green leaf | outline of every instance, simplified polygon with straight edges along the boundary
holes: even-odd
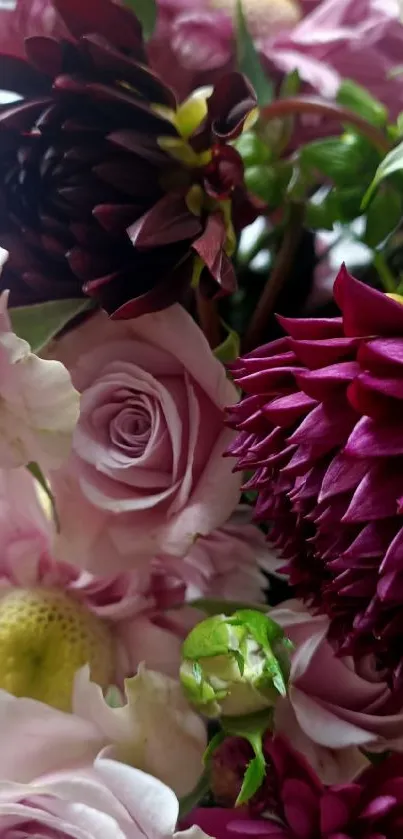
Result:
[[[231,652],[231,653],[234,657],[237,663],[241,677],[243,677],[245,668],[245,662],[244,657],[240,651],[238,650],[233,649],[229,651]]]
[[[231,362],[238,358],[240,354],[240,338],[237,332],[233,330],[222,321],[221,324],[226,331],[227,335],[223,342],[219,346],[215,348],[214,353],[215,357],[224,364]]]
[[[276,207],[283,203],[285,199],[285,194],[290,181],[293,169],[290,163],[284,161],[280,161],[274,165],[270,165],[260,164],[248,167],[245,171],[245,183],[248,191],[258,197],[267,204],[272,207]]]
[[[124,5],[133,12],[141,24],[144,38],[146,40],[150,39],[154,32],[157,20],[157,4],[156,0],[124,0]]]
[[[339,187],[348,187],[353,183],[359,182],[360,178],[366,176],[369,182],[380,160],[379,153],[367,139],[352,131],[348,131],[338,138],[328,138],[310,143],[300,150],[300,162],[304,169],[314,173],[319,172],[323,174]]]
[[[394,188],[387,184],[378,191],[370,205],[367,213],[366,226],[363,240],[369,247],[373,248],[386,240],[389,235],[397,228],[402,216],[402,198]]]
[[[73,319],[78,315],[93,306],[92,301],[87,298],[73,299],[50,301],[43,303],[8,309],[13,329],[18,336],[29,343],[33,352],[38,352],[42,349]]]
[[[284,77],[280,87],[279,94],[279,98],[283,98],[297,95],[299,93],[301,86],[301,79],[298,70],[294,69]]]
[[[240,806],[248,802],[258,790],[262,783],[265,777],[265,760],[264,760],[263,754],[254,757],[249,764],[245,773],[241,789],[236,801],[236,806]]]
[[[259,106],[268,104],[272,101],[274,93],[273,85],[263,68],[258,53],[255,48],[253,40],[249,32],[242,6],[242,0],[237,0],[236,13],[236,32],[237,60],[239,69],[251,82],[255,90]]]
[[[266,615],[259,611],[250,609],[241,609],[235,613],[229,622],[238,625],[246,626],[250,634],[259,645],[267,652],[271,651],[270,644],[280,639],[284,636],[284,632],[281,627]]]
[[[234,146],[242,158],[245,167],[248,167],[264,163],[268,163],[272,160],[273,156],[271,148],[257,135],[255,131],[244,131],[234,142]]]
[[[180,799],[179,806],[179,818],[182,819],[199,803],[208,792],[210,786],[208,773],[206,770],[202,775],[198,783],[192,792],[186,796]]]
[[[367,206],[379,184],[386,178],[394,174],[403,170],[403,141],[388,153],[378,167],[373,180],[364,196],[362,203],[363,209]]]
[[[380,101],[376,99],[363,87],[348,79],[342,82],[338,91],[336,99],[339,104],[353,111],[363,117],[372,124],[381,127],[386,125],[388,118],[388,110]]]

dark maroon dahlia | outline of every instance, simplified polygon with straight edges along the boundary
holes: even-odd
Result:
[[[229,422],[239,433],[228,454],[238,458],[237,468],[253,471],[247,487],[258,490],[256,518],[273,524],[269,536],[286,561],[284,568],[299,597],[330,617],[330,634],[341,654],[352,654],[357,658],[371,652],[398,683],[403,683],[403,305],[395,300],[368,287],[351,277],[343,266],[336,280],[333,293],[342,313],[342,318],[302,320],[279,319],[288,336],[244,356],[233,367],[234,380],[245,392],[241,402],[229,410]]]
[[[220,839],[257,837],[257,839],[401,839],[403,827],[403,755],[395,755],[368,769],[352,783],[326,787],[320,781],[304,758],[283,738],[268,736],[264,745],[267,773],[261,794],[266,796],[266,805],[258,816],[251,807],[231,809],[209,808],[199,808],[192,812],[183,826],[198,824],[202,829]]]
[[[173,94],[147,65],[140,25],[132,13],[108,0],[53,0],[66,28],[67,38],[33,37],[26,40],[27,61],[0,55],[1,86],[22,95],[22,101],[0,108],[0,244],[11,252],[9,262],[2,278],[2,286],[11,288],[11,305],[89,294],[115,317],[129,317],[163,307],[178,298],[185,284],[200,277],[203,288],[211,294],[232,291],[236,283],[230,257],[234,246],[234,225],[253,219],[256,211],[244,191],[242,160],[228,142],[241,131],[246,117],[257,103],[252,89],[242,76],[235,73],[221,80],[209,99],[199,97],[178,107]]]

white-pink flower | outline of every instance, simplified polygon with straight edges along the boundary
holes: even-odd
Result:
[[[22,697],[18,698],[0,689],[0,734],[2,746],[0,754],[0,779],[27,783],[40,776],[90,766],[101,751],[107,749],[109,756],[152,775],[170,786],[180,798],[189,794],[198,782],[203,770],[203,754],[207,744],[206,728],[200,717],[187,705],[178,681],[147,669],[142,664],[136,676],[126,681],[124,694],[117,707],[111,707],[105,700],[100,687],[90,680],[87,666],[78,671],[75,675],[71,713],[66,713],[42,702]]]
[[[111,683],[122,685],[125,677],[134,675],[141,660],[153,668],[175,676],[178,672],[181,642],[199,616],[196,610],[179,608],[169,612],[170,605],[180,606],[184,596],[183,584],[151,567],[98,579],[69,563],[56,562],[52,548],[54,532],[38,501],[33,480],[27,471],[22,469],[0,471],[0,529],[2,550],[0,556],[0,686],[19,695],[26,695],[49,702],[62,709],[70,707],[71,691],[75,671],[88,662],[94,679],[106,688]]]
[[[92,766],[62,771],[56,774],[35,778],[28,784],[14,783],[7,780],[0,782],[0,833],[4,835],[54,839],[145,839],[181,839],[205,839],[205,835],[199,827],[193,827],[180,833],[176,830],[179,811],[179,802],[173,791],[155,778],[139,770],[102,755],[97,757]]]
[[[57,361],[42,359],[33,354],[28,343],[16,335],[12,330],[7,310],[8,292],[3,292],[0,297],[0,468],[14,468],[36,460],[44,470],[57,468],[67,456],[70,450],[72,433],[79,415],[79,395],[73,387],[70,376],[64,365]],[[0,266],[5,262],[3,250],[0,256]]]
[[[103,313],[99,313],[57,342],[52,351],[70,370],[74,384],[82,394],[80,418],[74,433],[72,456],[52,479],[61,525],[58,554],[62,558],[70,557],[94,573],[109,573],[135,567],[161,553],[184,556],[199,535],[207,535],[226,522],[239,501],[240,476],[232,473],[232,465],[222,455],[233,433],[224,426],[224,406],[238,400],[237,392],[226,376],[224,368],[215,358],[202,332],[187,312],[177,304],[164,311],[146,315],[131,321],[111,322]]]

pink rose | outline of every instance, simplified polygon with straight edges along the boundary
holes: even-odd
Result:
[[[390,749],[403,750],[403,715],[399,701],[393,696],[381,673],[376,670],[375,663],[368,658],[358,670],[350,657],[337,658],[326,638],[329,622],[325,616],[312,616],[298,600],[290,600],[272,609],[269,615],[280,624],[295,646],[292,661],[288,697],[277,704],[275,726],[277,731],[286,735],[297,749],[304,754],[325,783],[344,783],[355,777],[366,762],[360,750],[379,751]]]
[[[52,482],[61,524],[59,555],[100,573],[112,573],[164,552],[178,556],[184,556],[198,536],[208,534],[228,519],[239,499],[240,476],[232,474],[232,464],[221,456],[233,434],[223,424],[223,407],[238,400],[236,390],[227,378],[223,366],[215,359],[200,329],[182,307],[175,305],[162,312],[146,315],[133,321],[112,322],[101,312],[60,340],[51,352],[70,369],[74,384],[82,395],[80,417],[74,433],[72,454],[66,465],[54,475]]]

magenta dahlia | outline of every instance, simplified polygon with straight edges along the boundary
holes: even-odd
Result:
[[[342,312],[342,318],[301,320],[279,319],[288,336],[255,350],[237,361],[233,367],[234,380],[245,391],[243,401],[229,409],[229,424],[240,432],[227,454],[237,457],[237,468],[253,472],[247,487],[258,490],[256,518],[272,524],[269,537],[286,560],[285,569],[298,595],[330,618],[330,635],[341,654],[352,654],[358,658],[367,653],[375,654],[379,663],[398,683],[403,681],[403,431],[401,410],[403,405],[403,307],[399,302],[360,283],[342,267],[334,285],[334,297]]]
[[[256,211],[244,192],[242,159],[227,141],[241,132],[244,120],[257,103],[250,84],[237,72],[221,78],[213,91],[178,106],[172,92],[148,66],[140,26],[134,14],[108,0],[52,0],[66,28],[67,38],[34,37],[26,38],[27,61],[5,55],[0,56],[1,86],[22,96],[22,100],[0,110],[0,242],[11,254],[2,278],[3,287],[11,288],[11,305],[89,294],[115,317],[130,317],[163,307],[179,297],[186,282],[199,279],[209,294],[231,292],[236,284],[230,257],[234,248],[234,227],[254,218]]]
[[[267,737],[264,750],[267,761],[266,794],[266,807],[261,817],[255,817],[249,808],[234,809],[200,808],[191,813],[188,823],[197,824],[210,835],[220,839],[231,839],[253,837],[260,839],[336,839],[400,839],[403,828],[403,755],[396,755],[365,771],[354,783],[327,787],[323,786],[306,761],[284,739]]]

